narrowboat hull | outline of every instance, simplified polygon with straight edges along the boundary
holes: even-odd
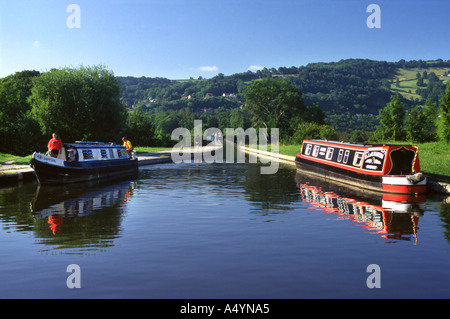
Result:
[[[121,177],[130,176],[138,172],[138,159],[125,158],[120,160],[108,161],[73,162],[63,160],[51,157],[38,153],[34,153],[30,161],[30,166],[34,169],[39,184],[62,184],[92,181],[102,179],[109,179]]]
[[[354,145],[316,140],[305,140],[301,152],[297,154],[295,161],[298,170],[313,175],[359,188],[385,193],[408,194],[420,194],[426,192],[426,178],[421,174],[418,160],[416,155],[408,153],[412,150],[404,146],[368,145]],[[344,165],[345,157],[347,153],[346,165]],[[400,155],[404,157],[400,161]]]

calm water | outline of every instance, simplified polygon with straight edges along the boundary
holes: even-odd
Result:
[[[261,175],[259,164],[164,164],[141,168],[137,178],[104,185],[83,185],[67,188],[41,188],[34,184],[0,189],[0,298],[284,298],[450,298],[450,204],[444,204],[439,197],[416,198],[417,203],[394,208],[388,198],[352,193],[345,189],[308,178],[291,166],[281,167],[276,175]],[[69,264],[79,264],[81,288],[69,289],[66,282],[71,273],[66,270]],[[371,263],[379,266],[381,288],[368,288],[366,280],[372,273],[366,270]]]

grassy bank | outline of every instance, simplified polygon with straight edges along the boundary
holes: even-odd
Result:
[[[423,172],[437,180],[441,180],[446,182],[450,182],[450,144],[442,142],[432,142],[428,143],[418,144],[419,150],[419,156],[421,168]]]
[[[152,152],[167,151],[172,149],[172,147],[136,147],[134,148],[138,154],[139,156],[139,153],[148,153]]]
[[[24,165],[28,165],[32,155],[25,156],[23,157],[5,153],[0,153],[0,166],[6,164]]]

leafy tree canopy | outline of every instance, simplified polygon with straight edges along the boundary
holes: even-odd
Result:
[[[262,127],[267,129],[272,128],[280,128],[280,135],[289,133],[290,121],[306,116],[306,108],[303,102],[301,91],[285,79],[274,79],[266,78],[259,81],[255,81],[246,92],[246,109],[252,114],[252,123],[254,127]]]
[[[403,136],[403,122],[405,114],[404,107],[399,95],[393,95],[389,103],[382,109],[380,109],[378,117],[380,124],[377,129],[377,132],[382,140],[401,140]]]
[[[440,138],[448,143],[450,142],[450,83],[449,83],[446,88],[445,94],[442,98],[439,109],[439,118],[437,123],[438,125],[438,133]]]
[[[120,91],[118,83],[112,72],[100,66],[75,68],[53,69],[33,79],[33,86],[29,100],[32,107],[32,114],[39,124],[43,134],[50,136],[52,132],[58,132],[63,141],[86,140],[118,140],[118,134],[124,126],[126,116],[125,109],[120,102]]]

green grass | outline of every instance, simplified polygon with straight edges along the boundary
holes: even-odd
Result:
[[[295,157],[300,151],[301,147],[300,143],[299,145],[280,145],[279,147],[279,151],[280,153],[286,155],[293,156]]]
[[[11,162],[12,164],[19,165],[28,165],[32,155],[24,156],[18,156],[5,153],[0,153],[0,165],[2,165],[7,162]]]
[[[442,142],[429,142],[429,143],[418,144],[419,150],[419,157],[421,169],[424,173],[437,180],[441,180],[446,182],[450,182],[450,144]]]
[[[281,145],[280,143],[279,147],[279,151],[277,151],[281,154],[291,156],[296,156],[297,154],[300,150],[301,146],[300,144],[296,145]],[[257,147],[260,145],[248,145],[248,147],[253,148],[264,149],[261,147]],[[266,150],[269,152],[271,151],[271,146],[269,143]]]
[[[172,147],[136,147],[134,148],[138,154],[141,153],[157,152],[162,151],[167,151],[172,149]]]

